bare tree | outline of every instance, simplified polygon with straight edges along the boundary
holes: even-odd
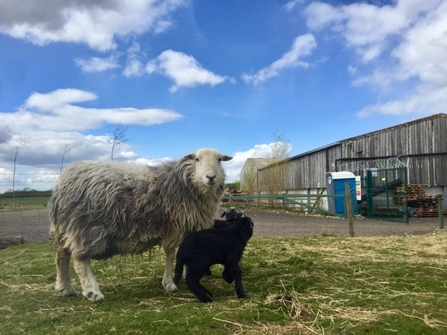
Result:
[[[242,176],[241,177],[241,188],[249,194],[256,194],[257,192],[257,172],[258,170],[256,165],[253,159],[248,159],[246,165],[247,163],[247,168],[245,168]]]
[[[114,158],[114,154],[115,150],[120,148],[122,144],[127,142],[128,140],[125,135],[129,125],[125,126],[119,124],[115,129],[113,133],[109,134],[109,138],[108,141],[111,145],[111,159],[113,162]]]
[[[259,192],[258,185],[258,169],[263,166],[265,158],[248,158],[244,165],[243,172],[241,176],[241,188],[248,194],[256,194]]]
[[[283,134],[273,133],[274,140],[271,152],[266,161],[265,168],[262,173],[261,189],[270,194],[277,194],[286,189],[288,173],[288,165],[285,160],[288,156],[291,146],[290,142],[284,138]]]
[[[18,152],[20,148],[20,147],[25,146],[28,140],[29,140],[29,136],[25,134],[26,135],[22,135],[16,142],[13,169],[12,192],[13,190],[13,206],[15,210],[16,208],[16,202],[15,187],[15,183],[16,169]]]
[[[65,144],[65,146],[63,152],[61,164],[60,170],[60,174],[62,174],[62,170],[64,165],[65,156],[73,149],[74,145],[72,144]]]

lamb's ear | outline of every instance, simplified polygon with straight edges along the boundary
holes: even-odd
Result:
[[[192,154],[185,155],[184,158],[191,160],[194,160],[196,156],[195,153],[190,153]]]
[[[221,155],[221,160],[224,161],[228,161],[232,159],[234,157],[226,155]]]
[[[226,209],[222,214],[221,217],[224,217],[226,213]]]

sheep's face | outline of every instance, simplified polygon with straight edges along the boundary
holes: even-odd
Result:
[[[185,156],[189,159],[194,160],[195,168],[195,172],[193,177],[194,181],[197,185],[201,185],[209,188],[218,187],[224,183],[225,177],[225,173],[221,165],[221,161],[227,161],[232,159],[232,157],[225,155],[220,154],[216,149],[204,148],[206,149],[199,149],[196,153]]]

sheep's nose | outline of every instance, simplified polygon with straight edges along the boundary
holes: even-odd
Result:
[[[211,184],[213,183],[216,176],[215,174],[207,174],[206,176],[208,179],[210,184]]]

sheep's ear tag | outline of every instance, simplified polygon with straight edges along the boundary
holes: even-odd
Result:
[[[191,160],[195,159],[195,154],[189,154],[184,157]]]
[[[234,157],[226,155],[222,155],[221,157],[222,161],[228,161],[232,159]]]

